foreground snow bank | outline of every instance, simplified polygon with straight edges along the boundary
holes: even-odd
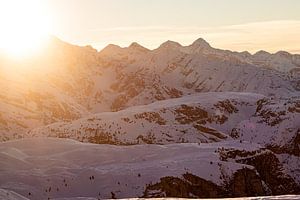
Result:
[[[274,193],[278,190],[277,186],[271,185],[260,177],[261,171],[257,171],[254,163],[260,159],[268,158],[277,159],[272,153],[257,145],[249,143],[240,143],[236,141],[228,141],[216,143],[202,144],[191,143],[186,144],[120,146],[89,144],[67,139],[43,138],[32,138],[0,143],[0,187],[16,192],[30,199],[61,198],[89,197],[102,198],[158,197],[173,196],[175,192],[168,189],[168,185],[174,183],[183,192],[178,195],[189,197],[220,197],[232,195],[253,195],[245,192],[244,187],[251,187],[256,188],[252,191],[254,195],[265,194],[269,191]],[[291,179],[285,178],[280,180],[271,180],[279,184],[289,183]],[[192,188],[200,186],[208,191],[199,194],[199,189],[194,193]],[[266,166],[276,170],[277,166]]]

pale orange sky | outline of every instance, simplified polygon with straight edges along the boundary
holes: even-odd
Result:
[[[55,35],[67,42],[80,45],[91,45],[99,50],[111,43],[126,47],[133,41],[151,49],[157,48],[160,44],[167,40],[174,40],[184,45],[188,45],[198,38],[201,37],[208,41],[213,47],[238,51],[246,50],[253,53],[262,49],[272,52],[283,50],[295,53],[300,53],[300,0],[253,0],[249,1],[233,0],[26,0],[0,0],[1,7],[0,12],[0,20],[1,32],[8,28],[12,30],[7,32],[8,37],[13,40],[11,32],[30,35],[37,32],[42,28]],[[3,27],[3,23],[10,24],[19,23],[19,25],[11,29],[11,25]],[[12,1],[16,2],[7,7],[2,6]],[[13,17],[2,16],[3,11]],[[16,35],[15,38],[22,42],[23,38]],[[6,38],[0,38],[0,41],[6,42]],[[36,22],[27,24],[31,20]],[[29,26],[33,30],[27,30]],[[9,22],[13,18],[12,23]]]
[[[287,21],[271,21],[251,23],[236,25],[209,27],[158,27],[122,27],[103,29],[97,29],[90,32],[88,38],[85,38],[81,43],[74,40],[71,42],[83,45],[86,44],[91,44],[96,48],[101,49],[109,43],[113,43],[123,46],[128,46],[132,41],[136,41],[148,48],[152,49],[156,48],[165,41],[170,40],[176,41],[184,45],[188,45],[201,36],[214,47],[224,49],[228,49],[236,51],[242,51],[246,50],[253,53],[262,49],[271,52],[276,52],[280,50],[284,50],[294,53],[300,53],[300,21],[285,20]]]

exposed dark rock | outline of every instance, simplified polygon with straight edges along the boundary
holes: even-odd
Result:
[[[259,176],[255,171],[248,168],[244,168],[239,170],[233,175],[233,177],[230,182],[229,187],[229,194],[233,197],[258,196],[262,196],[267,194],[263,187],[261,178]]]
[[[199,107],[194,107],[186,105],[181,105],[181,107],[175,110],[177,115],[176,117],[176,121],[180,122],[182,124],[188,124],[194,122],[198,122],[199,124],[203,124],[207,123],[205,122],[208,118],[208,112],[203,109]]]
[[[191,198],[210,198],[231,197],[254,196],[259,196],[266,195],[266,191],[264,189],[260,178],[255,171],[247,168],[244,168],[237,171],[229,182],[226,187],[217,185],[215,183],[211,182],[189,173],[184,174],[182,178],[174,177],[169,177],[171,176],[161,178],[159,182],[151,185],[147,185],[143,197],[152,197],[150,198],[159,197],[168,197]]]
[[[271,190],[273,195],[279,195],[292,193],[293,194],[297,193],[298,194],[300,193],[300,189],[299,187],[293,179],[288,175],[283,172],[282,166],[277,158],[274,154],[270,152],[271,153],[263,154],[259,155],[249,159],[245,159],[245,163],[249,164],[255,167],[263,181],[266,183]]]
[[[298,129],[294,137],[288,142],[286,142],[286,144],[282,146],[274,145],[267,145],[267,148],[274,152],[278,154],[283,154],[285,153],[300,157],[300,129]]]
[[[170,176],[161,178],[159,182],[152,185],[147,185],[146,189],[145,189],[143,197],[152,197],[150,198],[159,197],[176,197],[189,198],[198,197],[202,198],[209,197],[223,197],[226,192],[219,186],[211,182],[189,173],[183,174],[183,178],[171,177]]]

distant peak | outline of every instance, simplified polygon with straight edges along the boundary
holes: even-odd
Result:
[[[98,52],[97,49],[93,48],[91,45],[88,45],[84,46],[85,49],[92,52]]]
[[[159,50],[160,48],[169,49],[174,49],[182,47],[183,46],[179,43],[174,41],[167,40],[169,41],[167,41],[160,45]]]
[[[134,43],[130,43],[132,44],[128,47],[131,48],[136,48],[143,47],[141,45],[136,42],[132,42]]]
[[[197,39],[197,40],[193,42],[191,46],[205,48],[210,48],[211,47],[209,43],[202,38],[201,38]]]
[[[112,50],[123,49],[119,46],[114,44],[110,44],[108,45],[101,51],[106,50]]]
[[[108,53],[121,50],[122,48],[120,46],[112,44],[110,44],[108,45],[99,52],[102,53],[106,53],[104,52]]]
[[[274,54],[276,55],[284,57],[288,57],[292,55],[291,54],[285,51],[279,51]]]
[[[52,35],[50,35],[48,39],[50,45],[60,46],[64,46],[63,45],[67,46],[72,45],[70,44],[66,42],[65,42],[56,36]]]
[[[263,50],[261,50],[257,52],[253,55],[256,56],[270,56],[271,54],[270,53]]]
[[[243,52],[238,53],[242,56],[247,57],[249,57],[253,55],[251,53],[247,51],[243,51]]]
[[[113,48],[122,48],[120,46],[113,44],[109,44],[104,48],[110,48],[108,49]]]
[[[131,49],[143,51],[148,51],[150,50],[146,48],[136,42],[135,42],[131,43],[131,45],[127,48]]]

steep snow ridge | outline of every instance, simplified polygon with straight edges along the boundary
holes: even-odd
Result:
[[[211,54],[231,58],[235,58],[239,59],[243,62],[247,62],[264,68],[274,69],[283,72],[288,72],[296,68],[300,68],[300,55],[296,54],[294,55],[284,51],[279,51],[276,53],[272,54],[262,50],[252,55],[248,52],[232,52],[227,50],[223,50],[212,48],[206,41],[200,38],[191,45],[183,48],[184,51],[190,53],[194,53],[192,54],[199,53],[208,55]]]
[[[283,51],[279,51],[276,53],[272,54],[262,50],[254,54],[253,55],[246,51],[244,52],[234,52],[227,50],[223,50],[214,48],[210,46],[210,44],[203,39],[199,38],[190,45],[188,46],[183,46],[176,42],[168,41],[161,45],[158,49],[178,50],[184,52],[188,54],[200,54],[208,56],[212,56],[222,57],[228,59],[237,59],[241,61],[261,67],[271,69],[277,70],[281,72],[288,72],[296,68],[300,68],[300,55],[296,54],[291,54],[287,52]]]
[[[112,58],[113,59],[121,60],[124,59],[128,59],[128,57],[137,57],[145,54],[149,52],[150,52],[150,50],[142,46],[136,42],[133,42],[132,44],[127,47],[121,48],[123,47],[117,46],[119,45],[110,44],[104,48],[104,49],[99,52],[100,58],[103,56]],[[127,54],[129,55],[124,55]]]
[[[185,47],[176,42],[168,41],[164,43],[157,49],[141,54],[131,54],[129,50],[123,48],[119,56],[115,57],[105,56],[100,52],[100,56],[103,64],[110,68],[114,69],[116,79],[112,80],[111,91],[107,90],[106,94],[104,98],[108,96],[112,93],[116,94],[112,99],[111,110],[118,110],[135,105],[152,103],[158,100],[168,99],[198,92],[221,91],[250,92],[258,93],[270,96],[288,96],[294,93],[298,96],[299,83],[298,79],[289,76],[289,75],[256,65],[244,59],[248,54],[244,52],[242,53],[237,53],[215,49],[211,47],[204,40],[200,39],[189,46]],[[240,54],[243,59],[239,58]]]

